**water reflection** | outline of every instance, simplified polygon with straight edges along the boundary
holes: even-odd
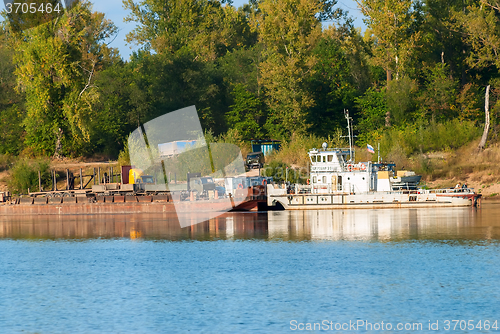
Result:
[[[150,214],[111,215],[89,215],[55,216],[5,217],[0,217],[0,238],[23,239],[81,239],[112,238],[186,240],[205,240],[234,238],[238,239],[267,238],[267,213],[260,213],[228,214],[211,219],[202,223],[181,228],[176,214]]]
[[[410,240],[500,240],[500,206],[489,206],[481,209],[469,208],[435,208],[384,210],[340,210],[328,211],[324,210],[310,211],[272,212],[269,217],[269,237],[293,240],[311,239],[316,240],[370,240],[387,241]]]
[[[200,224],[181,228],[175,215],[163,214],[108,215],[0,217],[0,238],[19,239],[75,239],[120,238],[164,240],[203,240],[226,239],[271,239],[296,241],[309,240],[352,240],[375,241],[426,240],[500,240],[500,205],[485,205],[481,208],[439,208],[383,210],[284,211],[241,213],[227,213]]]

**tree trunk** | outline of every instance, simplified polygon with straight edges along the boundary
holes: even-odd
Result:
[[[480,151],[484,150],[488,134],[490,124],[489,103],[489,93],[490,85],[488,85],[486,89],[485,100],[485,125],[482,137],[480,142],[478,146],[478,151]]]
[[[62,145],[61,141],[63,132],[61,128],[59,128],[59,130],[57,134],[57,138],[55,146],[55,149],[54,158],[59,159],[63,158],[62,157],[61,153],[62,149]]]
[[[390,120],[391,114],[389,110],[386,112],[385,121],[385,125],[386,127],[390,127]],[[388,88],[390,82],[392,79],[392,71],[388,69],[386,71],[387,79],[387,81],[386,84]]]

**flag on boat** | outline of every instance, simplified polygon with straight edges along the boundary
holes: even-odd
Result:
[[[373,153],[375,153],[374,149],[371,145],[367,144],[367,148],[368,152]]]

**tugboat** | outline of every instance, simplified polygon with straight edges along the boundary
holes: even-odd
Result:
[[[267,186],[267,204],[271,207],[281,206],[285,209],[309,209],[386,208],[426,207],[447,206],[477,206],[482,194],[476,194],[472,188],[461,189],[435,189],[429,190],[416,188],[420,177],[412,172],[404,171],[397,171],[394,177],[392,167],[382,164],[376,164],[369,161],[354,163],[350,157],[353,151],[349,149],[340,148],[328,149],[325,142],[322,150],[313,149],[308,152],[311,163],[310,174],[310,185],[295,185],[294,191],[289,191],[287,187],[269,184]]]
[[[271,184],[267,184],[267,203],[269,207],[281,207],[285,209],[333,209],[366,208],[374,209],[383,208],[433,207],[448,206],[477,206],[480,202],[481,194],[476,194],[472,188],[448,189],[417,189],[421,176],[409,171],[395,171],[395,164],[373,163],[371,161],[355,163],[354,152],[351,143],[349,118],[347,113],[350,148],[337,148],[329,149],[324,142],[321,149],[312,148],[308,153],[311,165],[309,185],[296,185],[292,188]]]

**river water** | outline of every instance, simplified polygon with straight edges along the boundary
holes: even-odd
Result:
[[[500,332],[500,204],[484,204],[481,208],[455,208],[380,210],[311,211],[247,213],[229,213],[202,224],[182,229],[173,217],[166,215],[140,215],[0,217],[0,333],[289,333],[293,332],[378,333],[451,333]]]

